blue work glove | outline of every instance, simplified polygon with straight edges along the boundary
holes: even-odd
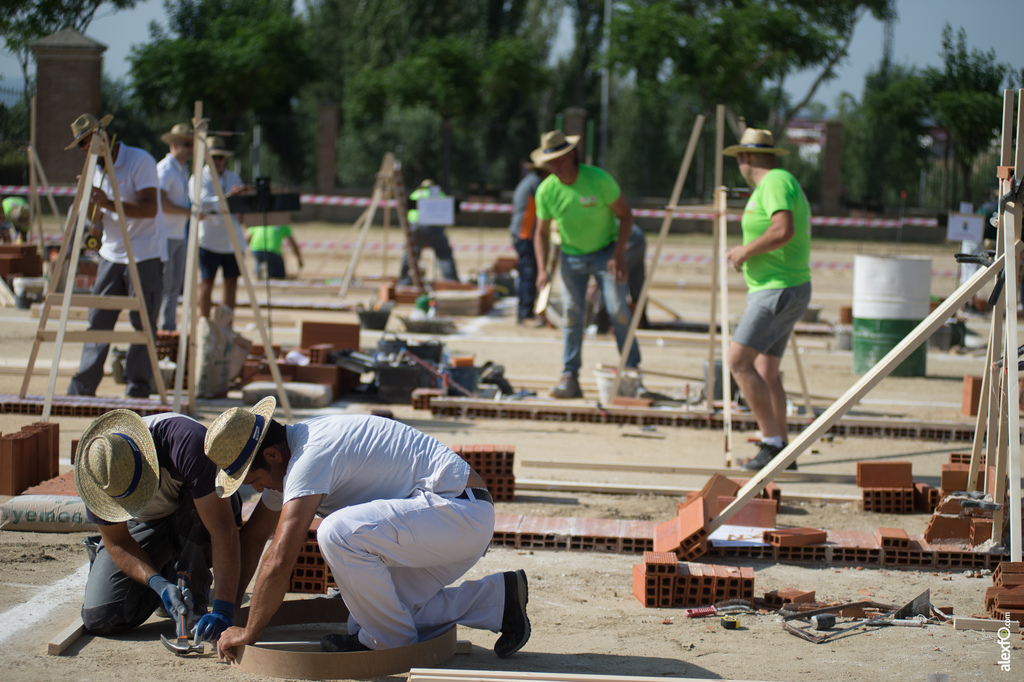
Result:
[[[148,581],[149,587],[160,596],[168,615],[175,620],[182,615],[186,616],[186,621],[191,618],[194,605],[191,593],[188,589],[181,590],[174,584],[159,574],[155,574]]]
[[[233,619],[236,607],[234,603],[223,600],[214,600],[212,612],[201,617],[193,630],[194,637],[193,644],[206,641],[216,644],[220,634],[233,625]]]

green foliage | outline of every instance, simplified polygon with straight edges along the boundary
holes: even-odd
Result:
[[[191,119],[194,101],[203,101],[203,115],[212,120],[214,129],[241,130],[253,123],[291,113],[292,101],[304,84],[315,77],[314,63],[305,49],[303,22],[294,15],[291,0],[168,0],[169,32],[151,26],[151,42],[134,47],[130,57],[135,91],[143,110],[152,114],[171,113],[176,120]],[[268,131],[267,142],[282,161],[289,179],[300,182],[305,172],[302,162],[304,155],[298,137],[283,134],[279,131]]]
[[[930,110],[937,122],[950,134],[954,147],[955,160],[961,181],[960,195],[949,197],[949,206],[955,206],[962,200],[971,200],[971,168],[975,159],[992,144],[998,132],[1002,103],[999,91],[1003,83],[1013,79],[1014,75],[1008,65],[997,62],[994,49],[985,52],[975,49],[968,49],[966,32],[961,28],[954,36],[952,27],[947,24],[943,31],[941,52],[944,64],[941,69],[931,68],[926,70],[925,78],[931,93]]]

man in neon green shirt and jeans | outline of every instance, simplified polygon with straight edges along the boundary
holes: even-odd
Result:
[[[633,222],[631,210],[614,178],[602,169],[578,163],[575,151],[580,136],[565,136],[560,129],[543,134],[540,147],[531,154],[533,164],[546,167],[551,173],[538,187],[535,198],[538,221],[534,244],[538,265],[537,288],[539,292],[547,284],[548,272],[546,265],[551,221],[556,220],[561,241],[560,267],[564,313],[563,336],[563,372],[560,382],[550,393],[554,398],[578,398],[583,396],[578,380],[581,365],[586,291],[590,277],[595,276],[602,292],[620,352],[624,346],[632,313],[626,301],[626,272],[625,253]],[[637,368],[640,362],[639,348],[634,341],[629,351],[625,367]]]
[[[250,227],[247,233],[247,240],[256,262],[258,269],[262,266],[267,268],[267,277],[274,279],[284,279],[286,275],[286,270],[283,258],[283,243],[287,240],[296,256],[299,268],[303,268],[303,260],[297,243],[289,225],[272,225]]]
[[[758,423],[762,436],[757,455],[741,466],[748,470],[760,470],[784,449],[787,443],[786,397],[779,370],[780,363],[794,325],[802,316],[811,298],[810,267],[810,208],[799,183],[789,172],[778,167],[778,157],[789,152],[775,147],[771,131],[748,128],[743,133],[740,143],[722,150],[724,155],[736,156],[741,174],[754,189],[742,216],[743,245],[728,250],[728,261],[737,269],[742,268],[748,287],[747,307],[731,339],[727,363]]]

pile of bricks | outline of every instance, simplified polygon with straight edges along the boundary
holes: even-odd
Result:
[[[724,600],[742,599],[753,605],[754,591],[754,573],[752,568],[695,563],[680,563],[673,552],[644,552],[643,563],[633,564],[633,594],[646,607],[674,608],[708,606]]]
[[[1024,625],[1024,562],[1002,562],[993,572],[993,586],[986,590],[985,601],[985,608],[992,617],[1000,621],[1011,620],[1017,621],[1019,625]]]
[[[275,356],[282,381],[318,384],[330,387],[335,400],[359,385],[360,375],[330,362],[330,355],[339,350],[359,350],[360,328],[359,323],[342,323],[302,321],[300,335],[300,349],[311,361],[306,365],[295,365],[284,362],[281,358],[281,347],[274,346]],[[273,376],[266,364],[263,346],[253,346],[242,372],[244,382],[273,381]]]
[[[159,398],[120,398],[55,395],[52,400],[51,417],[74,417],[94,419],[114,409],[129,409],[143,416],[171,412],[170,404],[161,404]],[[42,415],[46,396],[36,395],[28,395],[22,398],[17,394],[0,394],[0,413]],[[187,401],[183,401],[182,412],[188,413],[190,409]]]
[[[431,403],[432,399],[446,395],[446,390],[434,388],[417,388],[413,390],[411,397],[411,404],[414,410],[430,410]]]
[[[307,533],[307,537],[301,548],[292,572],[289,591],[297,593],[323,594],[331,587],[337,587],[333,577],[319,549],[317,538],[317,530],[321,520],[315,518]]]
[[[908,514],[915,512],[915,491],[911,462],[890,462],[862,461],[857,463],[857,486],[862,489],[862,506],[865,511],[898,514]]]
[[[22,428],[20,432],[0,436],[0,495],[17,495],[29,488],[59,475],[59,424],[52,422],[38,422]]]
[[[514,500],[515,492],[515,477],[513,473],[515,446],[511,445],[457,445],[449,446],[457,454],[461,457],[484,479],[485,485],[495,502],[510,502]]]
[[[764,602],[766,607],[773,610],[778,610],[789,604],[816,604],[816,592],[812,590],[808,591],[797,588],[781,588],[783,589],[769,591],[764,594]]]
[[[23,244],[0,244],[0,276],[10,278],[18,276],[31,277],[38,277],[43,275],[42,259],[36,245],[31,243]]]

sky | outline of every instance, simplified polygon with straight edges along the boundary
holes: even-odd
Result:
[[[1021,38],[1022,22],[1018,3],[1011,0],[896,0],[899,19],[894,28],[893,58],[896,63],[918,67],[941,66],[941,39],[943,27],[948,21],[956,31],[961,27],[966,30],[968,48],[986,51],[994,48],[998,61],[1010,64],[1019,72],[1024,66],[1024,42]],[[127,58],[132,44],[149,41],[148,25],[154,20],[166,25],[163,0],[143,0],[132,10],[106,14],[95,18],[87,33],[88,37],[108,46],[104,56],[104,73],[115,78],[126,77],[128,70]],[[882,53],[884,30],[881,23],[867,17],[857,24],[847,59],[837,67],[838,79],[820,87],[814,99],[833,111],[835,100],[844,90],[860,100],[865,75],[879,64]],[[20,68],[15,57],[0,49],[0,87],[21,88]],[[794,99],[802,99],[816,77],[817,73],[801,73],[791,76],[785,83],[786,89]]]

